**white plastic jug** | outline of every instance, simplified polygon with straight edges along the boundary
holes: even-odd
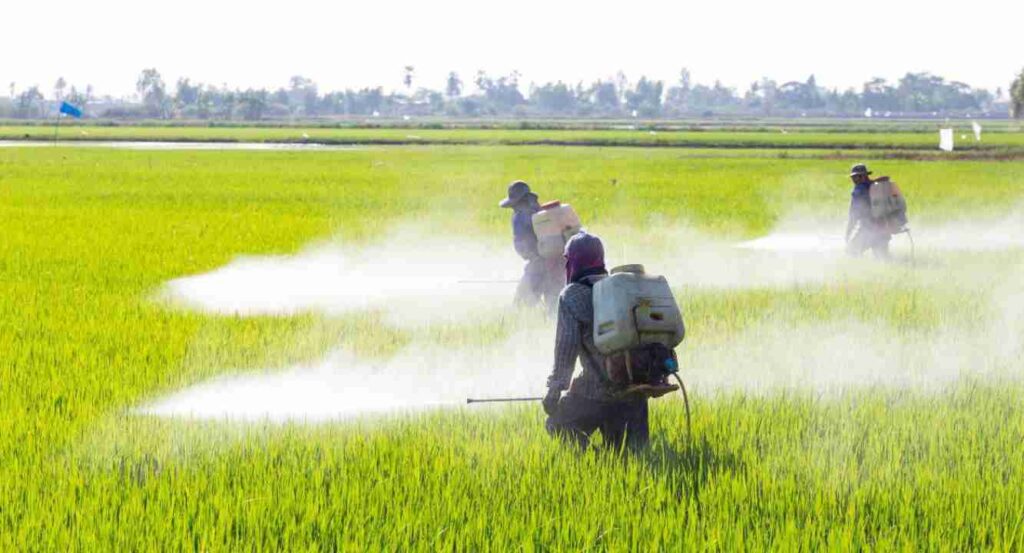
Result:
[[[532,218],[533,228],[538,240],[538,250],[541,256],[547,258],[561,257],[564,253],[564,247],[569,238],[578,233],[582,227],[579,217],[569,204],[563,204],[557,201],[552,201],[541,206],[541,210],[534,214]]]
[[[612,270],[611,275],[597,282],[593,288],[594,323],[593,329],[595,345],[600,352],[607,355],[624,351],[646,344],[659,343],[671,349],[683,341],[685,330],[682,315],[666,279],[662,276],[646,275],[642,265],[625,265]]]

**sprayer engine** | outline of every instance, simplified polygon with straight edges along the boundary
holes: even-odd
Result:
[[[648,397],[658,397],[676,390],[677,386],[669,383],[669,378],[678,372],[678,361],[675,351],[660,343],[653,343],[630,349],[606,357],[605,368],[607,379],[624,393],[632,395],[642,395]]]

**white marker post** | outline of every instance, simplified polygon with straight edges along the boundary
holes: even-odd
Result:
[[[945,128],[939,130],[939,148],[944,151],[951,152],[954,150],[954,138],[953,129],[949,128]]]

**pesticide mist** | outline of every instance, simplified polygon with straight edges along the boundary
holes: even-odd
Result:
[[[208,273],[173,279],[158,294],[171,305],[217,315],[291,315],[310,311],[328,317],[372,311],[381,314],[385,325],[414,330],[449,324],[470,335],[478,322],[499,318],[509,326],[505,340],[442,345],[420,337],[385,359],[367,359],[339,346],[316,362],[209,380],[142,407],[139,411],[152,415],[234,420],[313,421],[464,405],[466,397],[542,396],[553,349],[553,322],[536,310],[513,309],[510,303],[522,266],[506,243],[485,243],[459,238],[421,239],[428,234],[409,230],[364,247],[320,243],[294,255],[242,257]],[[625,229],[592,229],[605,238],[609,265],[642,261],[650,271],[668,276],[686,316],[689,293],[731,294],[741,290],[805,288],[812,291],[871,281],[906,289],[985,290],[983,316],[968,327],[943,320],[927,329],[897,331],[893,328],[836,314],[822,321],[798,321],[772,311],[752,314],[760,321],[725,337],[710,337],[694,326],[680,350],[685,382],[698,394],[737,391],[764,393],[784,389],[826,392],[864,386],[935,388],[968,376],[1005,376],[1020,363],[1024,300],[1024,266],[1014,254],[1024,246],[1024,231],[1018,221],[1011,219],[983,224],[952,224],[915,230],[917,268],[909,267],[910,245],[894,239],[895,264],[845,257],[841,236],[799,221],[787,221],[765,237],[738,243],[714,239],[687,228],[660,229],[660,239]],[[984,264],[970,262],[977,255],[986,255]],[[719,313],[713,317],[734,317],[736,313]]]

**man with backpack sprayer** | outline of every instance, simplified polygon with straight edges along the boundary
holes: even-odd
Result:
[[[546,427],[548,432],[585,449],[593,432],[599,429],[607,447],[618,450],[624,446],[633,451],[645,449],[649,441],[648,398],[659,397],[680,388],[667,382],[667,376],[676,373],[678,366],[673,347],[681,341],[684,333],[681,316],[663,277],[646,277],[640,265],[616,268],[610,278],[605,268],[603,244],[599,238],[582,231],[569,240],[565,248],[565,271],[567,283],[559,296],[553,372],[548,377],[548,392],[541,403],[548,416]],[[638,341],[653,326],[668,332],[657,341],[625,349],[614,345],[629,333]],[[628,291],[642,289],[646,291],[658,290],[637,302],[638,296]],[[578,357],[583,368],[582,375],[572,379]],[[628,320],[615,320],[614,312],[628,314]]]
[[[557,295],[563,283],[560,260],[542,257],[538,249],[538,238],[534,230],[533,219],[534,215],[542,210],[536,194],[532,193],[528,184],[523,181],[515,181],[509,185],[506,198],[499,203],[499,207],[513,209],[511,223],[513,235],[513,243],[516,253],[526,261],[523,274],[515,293],[515,303],[523,305],[534,305],[543,300],[550,310],[553,310],[557,300]]]
[[[889,245],[893,234],[908,233],[906,211],[906,201],[898,187],[887,177],[870,179],[871,171],[863,164],[856,164],[851,168],[850,177],[854,184],[852,191],[845,237],[847,245],[847,251],[850,255],[859,256],[870,248],[876,258],[890,260]]]

